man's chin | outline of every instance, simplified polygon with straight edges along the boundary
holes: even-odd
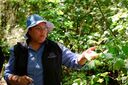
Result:
[[[42,40],[38,42],[40,43],[41,44],[46,40]]]

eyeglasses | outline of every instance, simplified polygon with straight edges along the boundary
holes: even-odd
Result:
[[[48,28],[46,26],[42,27],[41,26],[38,26],[34,28],[41,31],[42,30],[48,30]]]

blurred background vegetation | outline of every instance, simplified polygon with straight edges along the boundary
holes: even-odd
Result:
[[[63,85],[128,85],[128,75],[127,77],[128,71],[128,0],[0,0],[0,44],[6,56],[6,61],[8,60],[9,56],[9,48],[18,42],[24,40],[24,35],[26,27],[26,17],[31,14],[38,14],[44,17],[45,19],[50,21],[54,23],[55,27],[55,29],[49,34],[49,38],[55,41],[63,43],[63,44],[69,48],[74,52],[80,53],[88,48],[92,46],[96,46],[97,50],[96,51],[100,54],[99,58],[90,62],[87,62],[85,66],[80,70],[75,70],[67,69],[65,66],[63,69]]]

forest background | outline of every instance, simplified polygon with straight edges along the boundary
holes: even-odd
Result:
[[[128,0],[0,0],[0,44],[3,49],[4,53],[6,56],[6,63],[9,57],[9,48],[15,44],[19,41],[23,41],[24,39],[24,35],[26,28],[26,19],[28,15],[33,14],[38,14],[42,16],[47,20],[51,21],[55,25],[55,29],[49,34],[49,38],[55,41],[62,43],[69,48],[74,52],[80,53],[84,50],[92,46],[96,46],[97,47],[96,51],[100,54],[98,59],[86,63],[84,67],[80,70],[74,70],[64,67],[63,68],[63,85],[128,85],[128,75],[127,77],[128,71],[128,16]]]

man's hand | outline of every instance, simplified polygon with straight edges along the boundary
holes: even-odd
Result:
[[[18,80],[19,85],[27,85],[33,82],[33,79],[25,75],[26,76],[20,76]]]
[[[92,47],[90,48],[85,51],[83,51],[83,52],[78,58],[78,62],[80,65],[84,65],[86,61],[89,61],[94,59],[98,57],[98,55],[95,51],[94,53],[95,47]]]
[[[82,53],[83,58],[84,57],[89,61],[94,59],[98,57],[98,54],[94,51],[95,49],[95,47],[92,47],[88,49]]]
[[[8,82],[12,85],[27,85],[33,82],[32,78],[29,77],[25,75],[23,76],[11,75],[9,77],[9,81]]]

